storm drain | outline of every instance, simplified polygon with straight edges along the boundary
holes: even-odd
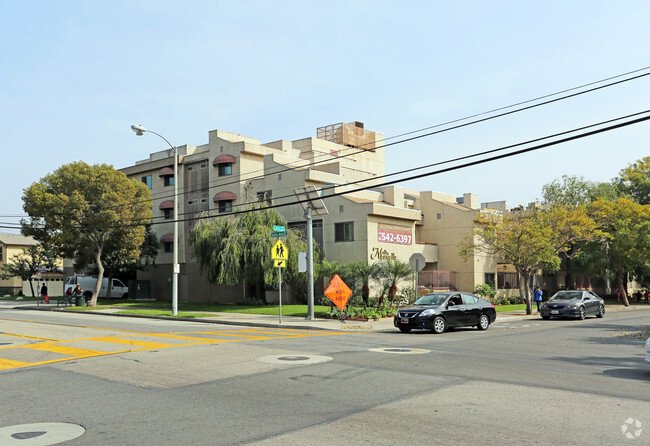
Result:
[[[334,358],[328,356],[314,355],[290,355],[284,354],[282,355],[273,355],[256,358],[256,361],[261,362],[273,364],[285,364],[289,363],[297,365],[310,364],[314,364],[326,362],[330,361]]]
[[[19,445],[42,446],[60,444],[79,437],[85,433],[85,428],[79,425],[70,423],[64,423],[50,422],[48,423],[39,423],[8,426],[0,428],[0,444],[5,445]]]
[[[309,357],[305,356],[283,356],[278,358],[278,359],[284,361],[305,361],[310,359]]]
[[[402,354],[421,354],[430,353],[430,350],[413,348],[372,348],[368,351],[383,353]]]

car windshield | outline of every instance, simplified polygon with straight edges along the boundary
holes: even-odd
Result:
[[[442,305],[449,295],[446,294],[430,294],[423,296],[415,302],[415,304],[422,305]]]
[[[574,291],[575,292],[565,291],[563,292],[558,292],[552,296],[549,300],[551,301],[568,300],[578,300],[582,298],[582,292]]]

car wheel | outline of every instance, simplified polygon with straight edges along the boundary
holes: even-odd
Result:
[[[490,323],[489,319],[487,315],[481,315],[479,319],[479,324],[478,322],[477,328],[480,330],[485,330],[489,327]]]
[[[596,316],[599,318],[603,318],[605,313],[605,309],[603,305],[600,305],[599,310]]]
[[[579,311],[580,311],[579,315],[579,319],[584,320],[586,317],[586,311],[584,307],[581,307]]]
[[[441,334],[442,332],[443,334],[446,329],[446,322],[444,318],[440,316],[437,316],[433,321],[432,328],[432,332],[436,334]]]
[[[398,327],[401,332],[404,333],[409,333],[412,329],[408,327]]]

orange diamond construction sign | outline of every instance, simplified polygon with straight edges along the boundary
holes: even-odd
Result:
[[[324,293],[341,311],[343,311],[352,293],[351,289],[347,286],[336,273]]]

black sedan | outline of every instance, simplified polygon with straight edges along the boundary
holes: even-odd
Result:
[[[414,329],[427,329],[438,334],[445,332],[449,328],[467,326],[474,326],[481,330],[485,330],[496,320],[496,310],[492,304],[472,294],[460,292],[442,292],[424,295],[411,306],[399,309],[396,313],[394,319],[394,326],[407,333]]]
[[[548,319],[552,317],[573,317],[583,319],[589,315],[594,315],[602,319],[605,313],[605,304],[603,299],[593,292],[585,290],[561,290],[554,294],[548,301],[543,303],[541,307],[540,314],[543,319]]]

